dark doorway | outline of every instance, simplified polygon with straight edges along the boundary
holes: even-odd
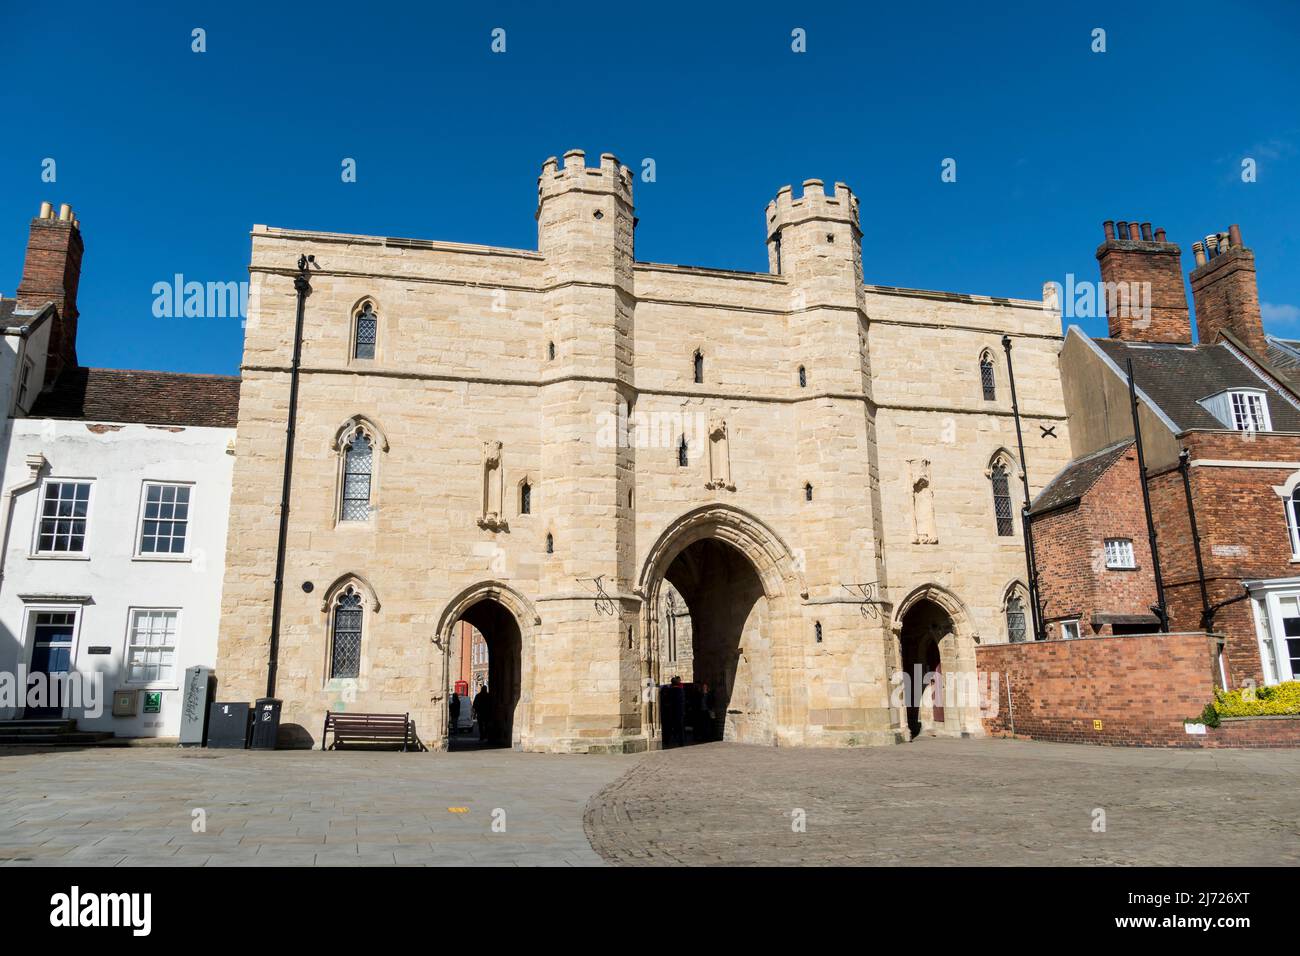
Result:
[[[663,684],[670,688],[661,694],[660,721],[665,746],[723,740],[757,743],[772,743],[775,720],[771,667],[769,609],[762,582],[750,561],[737,548],[716,539],[703,539],[686,547],[669,566],[659,595],[660,668]],[[681,692],[671,689],[673,678],[680,678]]]
[[[488,650],[487,682],[488,700],[486,721],[481,713],[471,734],[451,734],[448,739],[448,749],[457,751],[494,747],[511,747],[515,739],[515,716],[522,689],[522,639],[518,622],[509,610],[495,600],[485,599],[473,605],[458,619],[468,623],[482,634]],[[467,700],[462,702],[463,709],[473,707],[475,700],[479,700],[479,687],[470,687]]]
[[[32,654],[28,677],[43,673],[46,691],[44,706],[27,706],[22,714],[25,719],[45,719],[62,717],[65,703],[61,696],[71,665],[71,653],[76,616],[74,612],[44,611],[36,613],[32,633]]]
[[[906,692],[905,707],[908,728],[913,739],[928,726],[932,728],[945,722],[944,684],[940,644],[953,630],[952,619],[944,609],[932,601],[922,599],[904,615],[900,639],[900,645]]]

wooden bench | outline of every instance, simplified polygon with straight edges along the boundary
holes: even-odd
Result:
[[[337,749],[342,745],[358,743],[401,743],[401,750],[406,751],[414,733],[408,713],[401,715],[327,712],[322,739],[322,749]],[[331,731],[335,737],[333,743],[327,748],[326,740]]]

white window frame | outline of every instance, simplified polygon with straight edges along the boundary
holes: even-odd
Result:
[[[1297,512],[1300,507],[1300,497],[1296,497],[1297,491],[1283,496],[1284,511],[1292,551],[1291,562],[1300,562],[1300,516]]]
[[[1233,428],[1242,431],[1272,431],[1266,394],[1258,390],[1235,390],[1229,393],[1229,399]]]
[[[1060,623],[1061,639],[1066,640],[1076,640],[1082,637],[1082,633],[1079,619],[1062,620]],[[1071,628],[1073,630],[1073,634],[1068,633]]]
[[[96,492],[96,480],[91,478],[51,476],[41,482],[35,505],[35,512],[29,557],[44,560],[90,560],[92,537],[92,523]],[[47,487],[52,484],[87,484],[90,488],[88,498],[82,549],[78,551],[45,551],[40,548],[41,531]]]
[[[1134,570],[1136,566],[1133,540],[1129,538],[1116,537],[1104,539],[1103,546],[1105,557],[1105,565],[1108,570]]]
[[[123,684],[132,688],[155,690],[179,690],[178,674],[180,661],[179,657],[182,629],[183,609],[175,607],[131,606],[128,610],[122,660],[122,678]],[[172,652],[171,675],[169,679],[149,680],[131,680],[131,652],[133,646],[145,647],[170,646]],[[135,624],[137,615],[142,613],[158,613],[173,614],[175,618],[175,627],[173,632],[171,645],[136,645],[133,640],[136,630]]]
[[[196,493],[195,482],[154,479],[146,479],[141,482],[141,486],[133,552],[134,559],[148,561],[190,561],[193,535]],[[157,487],[184,487],[189,489],[188,515],[185,521],[185,549],[181,552],[146,552],[142,550],[148,489],[152,486]]]
[[[1200,401],[1200,405],[1213,415],[1226,428],[1238,431],[1255,432],[1272,430],[1267,391],[1261,389],[1247,388],[1226,389]]]
[[[1282,625],[1281,600],[1289,598],[1300,600],[1300,588],[1292,587],[1267,591],[1260,602],[1265,619],[1259,635],[1261,659],[1266,684],[1275,684],[1293,680],[1300,680],[1300,673],[1291,668],[1289,649],[1286,645],[1288,638]]]

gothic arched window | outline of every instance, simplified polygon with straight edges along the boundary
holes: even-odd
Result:
[[[1016,594],[1009,597],[1006,603],[1006,619],[1009,641],[1013,643],[1020,643],[1026,640],[1027,631],[1025,609],[1023,600],[1020,595]]]
[[[340,521],[368,521],[371,515],[371,493],[373,462],[373,445],[363,429],[357,428],[348,441],[344,450],[343,482],[340,512]]]
[[[800,365],[798,369],[798,378],[800,387],[807,387],[807,375],[805,366]]]
[[[702,384],[704,380],[704,358],[702,352],[698,350],[694,353],[693,366],[694,383],[698,384]]]
[[[990,472],[990,479],[993,497],[997,534],[1001,536],[1012,536],[1015,532],[1015,527],[1009,483],[1008,470],[1004,462],[999,461],[994,463]]]
[[[689,451],[686,436],[683,434],[680,439],[678,447],[678,465],[684,467],[688,465],[689,459]]]
[[[531,484],[525,480],[520,487],[520,495],[519,514],[524,515],[531,513]]]
[[[362,596],[353,585],[349,585],[339,595],[334,602],[332,628],[332,642],[330,660],[330,678],[358,678],[360,669],[363,613]]]
[[[377,318],[373,304],[369,301],[365,301],[356,312],[354,319],[354,340],[353,357],[359,359],[374,359],[375,355],[377,336]]]
[[[991,354],[987,351],[982,354],[979,362],[981,382],[984,400],[989,401],[996,400],[996,383],[993,360]]]

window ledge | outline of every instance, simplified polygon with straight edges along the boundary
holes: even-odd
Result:
[[[137,554],[132,557],[132,561],[167,563],[190,563],[194,559],[189,555],[159,555]]]
[[[49,560],[86,561],[90,561],[90,555],[83,553],[65,553],[41,552],[28,555],[29,559],[34,560]]]

